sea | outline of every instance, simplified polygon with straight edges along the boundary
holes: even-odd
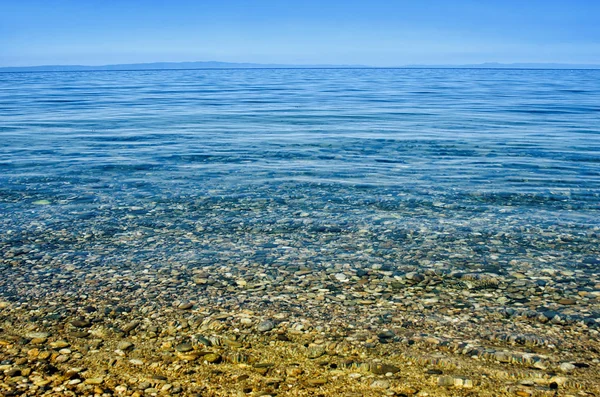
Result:
[[[340,264],[392,269],[400,264],[416,268],[436,263],[445,270],[464,269],[500,274],[519,265],[573,269],[583,281],[588,273],[598,274],[600,258],[600,70],[394,69],[212,69],[200,70],[103,71],[0,73],[0,249],[14,257],[25,252],[43,262],[57,259],[82,269],[93,264],[123,270],[141,264],[158,268],[166,262],[198,266],[219,261],[253,263],[263,266],[321,269]]]

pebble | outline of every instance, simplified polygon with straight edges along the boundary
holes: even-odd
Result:
[[[83,319],[79,320],[75,320],[71,322],[71,325],[78,328],[86,328],[91,326],[92,325],[90,321]]]
[[[177,307],[178,309],[183,310],[189,310],[193,308],[193,304],[190,302],[181,302]]]
[[[181,343],[175,347],[176,351],[181,352],[183,353],[192,351],[193,349],[192,345],[189,343]]]
[[[99,385],[103,383],[104,379],[102,377],[98,377],[96,378],[89,378],[85,379],[84,383],[92,385]]]
[[[212,353],[210,353],[203,356],[203,360],[209,363],[217,363],[221,361],[221,356],[218,354]]]
[[[139,390],[143,390],[147,389],[151,387],[151,383],[147,381],[143,380],[145,381],[141,381],[137,386],[137,387]]]
[[[194,361],[199,358],[205,356],[203,355],[206,355],[201,352],[197,352],[193,351],[191,352],[183,353],[179,352],[177,353],[177,357],[181,359],[181,360]]]
[[[559,303],[563,305],[574,305],[578,302],[574,299],[567,298],[563,298],[559,300]]]
[[[304,372],[302,368],[298,367],[287,367],[286,370],[286,374],[291,377],[295,377],[299,376]]]
[[[372,364],[370,367],[370,371],[375,374],[378,375],[386,375],[387,373],[391,373],[393,374],[399,372],[399,368],[395,366],[387,364],[377,363],[376,364]]]
[[[34,385],[40,387],[44,387],[50,384],[53,381],[46,379],[38,379],[33,382]]]
[[[563,386],[567,383],[568,379],[567,377],[561,376],[554,376],[548,380],[551,383],[555,383],[559,386]]]
[[[64,354],[60,354],[62,355],[59,355],[53,360],[57,363],[63,363],[68,361],[69,360],[69,356]]]
[[[192,340],[196,343],[200,345],[203,345],[207,347],[211,347],[212,346],[212,342],[207,338],[202,335],[194,335],[192,338]]]
[[[526,390],[518,390],[514,393],[518,396],[521,397],[528,397],[532,396],[532,393],[530,391]]]
[[[410,281],[414,283],[418,283],[423,281],[425,280],[425,276],[419,273],[415,272],[408,272],[410,273],[406,273],[405,278]]]
[[[14,377],[19,376],[22,374],[21,369],[17,368],[11,368],[13,369],[5,370],[4,374],[8,377]]]
[[[560,367],[561,371],[568,373],[568,372],[572,372],[577,367],[573,364],[568,362],[564,362],[560,364]]]
[[[273,322],[269,320],[266,320],[262,321],[258,324],[257,329],[260,332],[267,332],[273,329],[275,326]]]
[[[307,380],[307,383],[312,386],[318,386],[325,385],[327,382],[328,381],[324,378],[315,378]]]
[[[384,389],[388,389],[390,386],[390,382],[389,382],[386,380],[380,379],[376,379],[378,380],[373,381],[370,386],[371,388]]]
[[[134,345],[132,342],[126,341],[122,341],[118,343],[117,348],[122,351],[125,352],[133,349]]]
[[[26,337],[30,339],[47,339],[50,335],[49,333],[45,332],[29,332],[25,334]]]
[[[134,330],[139,326],[140,322],[135,320],[128,323],[122,327],[122,331],[126,334],[127,334]]]
[[[321,345],[314,344],[310,344],[308,348],[307,355],[309,359],[315,359],[325,354],[325,347]]]
[[[455,382],[454,377],[446,375],[438,377],[437,385],[440,386],[454,386],[455,384]]]
[[[538,369],[545,370],[547,369],[547,364],[543,361],[536,361],[533,363],[533,367]]]
[[[348,281],[348,276],[346,274],[342,273],[338,273],[334,275],[337,281],[343,282]]]
[[[55,349],[59,349],[66,348],[70,346],[70,343],[67,342],[63,340],[59,340],[59,341],[52,342],[49,344],[51,348]]]

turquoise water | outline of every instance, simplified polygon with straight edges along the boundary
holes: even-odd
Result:
[[[351,259],[365,266],[376,264],[395,268],[399,262],[417,266],[441,260],[447,268],[473,267],[503,272],[516,260],[530,263],[544,257],[544,266],[572,267],[597,274],[600,261],[600,70],[281,70],[218,70],[15,73],[0,73],[0,249],[38,253],[37,258],[61,256],[79,267],[93,262],[126,267],[141,261],[158,266],[166,260],[202,265],[203,261],[246,259],[275,266],[307,265],[317,267]]]

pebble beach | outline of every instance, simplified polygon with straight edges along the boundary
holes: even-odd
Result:
[[[403,84],[387,85],[391,75],[352,71],[174,71],[134,75],[136,85],[116,72],[95,75],[95,85],[75,94],[75,102],[41,106],[39,99],[61,87],[82,85],[90,76],[62,74],[58,77],[19,75],[19,84],[34,83],[37,96],[2,102],[8,116],[3,133],[8,145],[0,153],[0,396],[583,396],[600,396],[600,142],[597,133],[557,138],[573,116],[550,107],[556,97],[536,106],[556,110],[555,118],[541,118],[535,111],[519,116],[522,123],[541,132],[542,137],[516,135],[448,138],[448,130],[459,122],[492,130],[506,119],[481,109],[469,118],[461,112],[481,98],[478,88],[515,90],[507,107],[521,108],[516,88],[529,81],[532,98],[540,98],[540,86],[554,76],[518,74],[472,76],[461,102],[420,103]],[[395,104],[380,101],[404,95],[433,114],[418,116],[424,126],[433,118],[439,130],[429,128],[422,139],[407,135],[417,121],[389,114]],[[559,98],[561,106],[587,103],[600,95],[598,84],[589,71],[555,83],[589,90],[589,97]],[[593,109],[581,105],[577,128],[594,132]],[[112,86],[125,87],[101,104],[77,102],[97,91],[106,95]],[[163,93],[148,106],[143,99],[164,80],[179,94]],[[191,99],[183,86],[194,81],[207,92]],[[397,71],[396,81],[422,80],[420,86],[436,82]],[[350,98],[348,80],[368,91]],[[182,106],[161,111],[161,105],[179,98]],[[263,131],[252,139],[243,138],[243,128]],[[268,86],[274,80],[287,82],[285,89]],[[286,112],[277,120],[259,114]],[[435,77],[456,80],[448,70]],[[325,109],[308,108],[310,103],[324,103]],[[321,110],[335,119],[322,122]],[[0,86],[18,84],[3,77]],[[334,73],[318,81],[316,73]],[[334,132],[319,139],[322,128]],[[223,84],[236,90],[224,95]],[[193,115],[181,109],[202,109]],[[226,109],[210,105],[227,102]],[[114,110],[122,106],[123,120]]]

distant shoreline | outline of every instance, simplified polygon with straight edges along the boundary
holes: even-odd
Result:
[[[4,73],[11,72],[69,72],[92,71],[150,71],[173,70],[228,70],[251,69],[357,69],[379,69],[383,70],[400,69],[469,69],[500,70],[599,70],[600,65],[539,63],[517,63],[509,64],[491,63],[456,65],[411,65],[384,67],[361,65],[294,65],[216,62],[156,62],[153,63],[119,64],[94,66],[84,65],[52,65],[0,67],[0,72]]]
[[[600,70],[600,67],[596,68],[504,68],[448,67],[350,67],[288,67],[274,68],[270,67],[258,68],[200,68],[178,69],[110,69],[68,70],[0,70],[0,73],[8,74],[13,73],[63,73],[96,72],[145,72],[168,71],[217,70],[523,70],[540,71],[544,70],[549,71],[591,71]]]

